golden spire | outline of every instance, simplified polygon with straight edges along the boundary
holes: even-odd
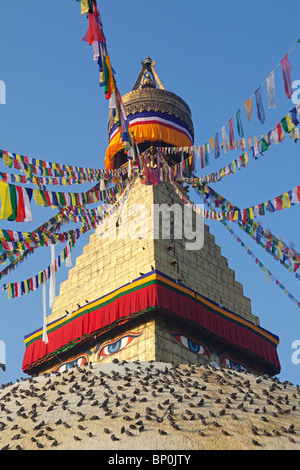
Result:
[[[163,90],[165,89],[161,82],[155,69],[156,61],[151,59],[148,53],[146,60],[141,62],[142,64],[142,69],[136,82],[133,88],[133,90],[137,90],[140,86],[143,87],[149,87],[156,88],[156,84],[157,84],[159,88]]]

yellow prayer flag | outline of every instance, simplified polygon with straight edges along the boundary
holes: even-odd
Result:
[[[280,251],[284,246],[284,244],[279,240],[277,244],[277,247]]]
[[[292,120],[289,114],[285,116],[286,122],[288,126],[288,132],[290,132],[295,126],[295,125]]]
[[[12,298],[12,293],[11,284],[7,284],[7,288],[9,300],[10,299]]]
[[[245,106],[247,114],[248,121],[252,120],[251,119],[252,111],[252,101],[251,97],[246,101]]]
[[[81,0],[81,15],[85,15],[83,14],[88,13],[89,9],[89,5],[88,0]]]
[[[269,271],[267,271],[267,278],[269,284],[270,282],[270,278]]]
[[[20,162],[22,165],[23,163],[21,156],[22,155],[16,154],[16,160]]]
[[[27,242],[31,242],[32,241],[29,235],[25,232],[26,233],[23,233],[24,240]]]
[[[213,152],[214,152],[214,138],[212,137],[209,141],[210,144]]]
[[[35,201],[37,205],[44,206],[45,206],[45,202],[41,194],[40,190],[33,189],[33,196]]]
[[[238,211],[234,211],[233,214],[233,221],[237,221],[238,220],[238,216],[239,212]]]
[[[11,167],[13,162],[12,158],[9,156],[3,153],[3,162],[5,166]]]
[[[38,187],[39,187],[39,183],[40,185],[38,178],[37,177],[33,175],[32,178],[32,182]]]
[[[290,208],[291,203],[289,197],[288,193],[284,193],[282,199],[282,207],[285,208]]]
[[[7,219],[12,213],[12,207],[11,203],[9,187],[8,183],[1,181],[0,184],[0,196],[1,204],[0,219]]]
[[[74,193],[70,193],[71,195],[72,205],[76,207],[77,206],[76,197]]]
[[[254,214],[253,209],[251,206],[249,209],[249,215],[252,220],[254,218]]]
[[[106,59],[106,64],[109,72],[109,76],[108,78],[110,91],[112,94],[115,90],[115,84],[111,67],[110,59],[108,55],[107,54],[105,61]]]

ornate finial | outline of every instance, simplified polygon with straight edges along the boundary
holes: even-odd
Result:
[[[148,64],[151,65],[152,61],[148,53],[146,60],[145,59],[145,64],[148,65]]]
[[[147,87],[156,88],[156,82],[160,89],[165,89],[162,84],[154,68],[156,63],[156,62],[152,60],[148,53],[147,57],[144,62],[142,60],[142,69],[136,82],[133,88],[133,90],[137,90],[141,85],[142,88]]]

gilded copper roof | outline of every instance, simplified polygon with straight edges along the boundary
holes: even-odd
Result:
[[[146,111],[151,111],[165,113],[174,116],[184,122],[188,127],[192,135],[194,135],[194,130],[190,108],[184,100],[174,93],[166,90],[162,84],[154,68],[155,62],[152,62],[148,55],[144,63],[142,61],[142,69],[132,91],[124,95],[122,98],[125,110],[127,115],[139,113]],[[108,132],[110,133],[114,124],[114,120],[111,111],[109,115]]]

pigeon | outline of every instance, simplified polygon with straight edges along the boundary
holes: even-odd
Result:
[[[260,443],[257,441],[253,439],[252,440],[252,444],[256,446],[260,446]]]

